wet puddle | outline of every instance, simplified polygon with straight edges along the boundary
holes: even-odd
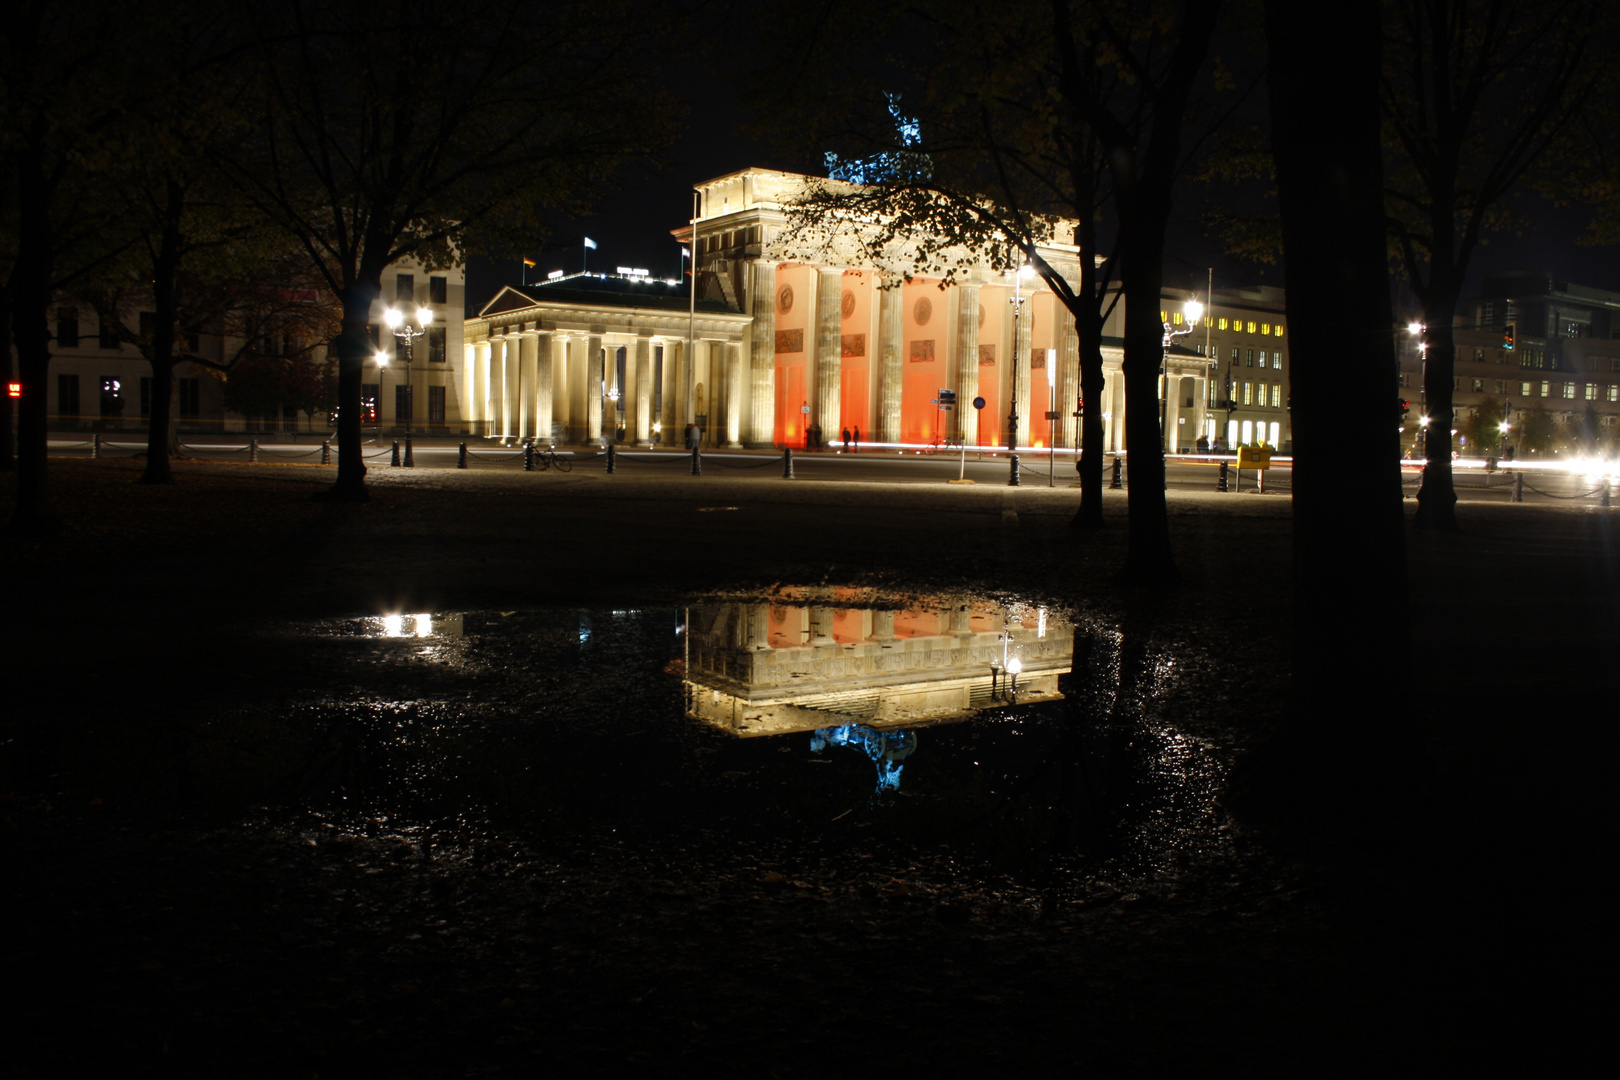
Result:
[[[1184,864],[1223,842],[1215,802],[1225,767],[1220,755],[1174,726],[1154,705],[1180,676],[1175,658],[1134,648],[1110,628],[1077,624],[1060,611],[1004,598],[887,597],[832,587],[781,589],[763,602],[702,602],[678,609],[410,613],[278,627],[263,634],[263,655],[286,657],[278,701],[250,702],[201,726],[190,740],[188,768],[194,793],[211,801],[299,807],[377,822],[495,822],[533,837],[678,850],[701,844],[903,849],[984,863],[1015,874],[1077,859],[1128,859],[1146,868]]]

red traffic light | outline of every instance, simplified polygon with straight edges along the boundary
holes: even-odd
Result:
[[[22,395],[22,384],[19,382],[8,382],[8,397],[13,398],[20,398]]]

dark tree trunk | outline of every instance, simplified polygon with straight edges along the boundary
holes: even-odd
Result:
[[[11,328],[12,298],[9,287],[0,288],[0,382],[8,385],[13,379],[13,354]],[[7,396],[0,398],[0,472],[13,472],[16,467],[13,403],[7,390]]]
[[[1426,327],[1423,339],[1426,345],[1423,364],[1424,410],[1429,419],[1424,434],[1426,463],[1418,495],[1418,510],[1413,527],[1457,531],[1456,500],[1452,462],[1453,392],[1455,365],[1455,345],[1452,324],[1458,290],[1440,282],[1438,272],[1431,283],[1424,313]]]
[[[167,214],[154,263],[154,327],[152,340],[148,345],[152,377],[146,465],[139,482],[145,484],[165,484],[173,482],[170,458],[170,432],[173,406],[174,336],[178,318],[176,285],[182,240],[179,227],[184,198],[179,188],[171,182],[168,193]]]
[[[49,186],[37,157],[25,150],[19,154],[17,259],[13,273],[13,330],[22,395],[18,409],[18,435],[16,504],[10,528],[23,536],[49,532],[56,523],[50,511],[47,478],[47,406],[48,374],[51,355],[48,319],[52,297],[51,280],[54,269],[54,241],[49,213]]]
[[[342,330],[336,343],[338,354],[338,474],[336,482],[322,496],[339,501],[366,501],[369,497],[365,483],[366,468],[362,454],[362,429],[361,418],[363,367],[370,345],[367,329],[373,301],[380,296],[380,268],[344,290],[340,298],[343,305]]]
[[[1169,204],[1168,198],[1152,200],[1161,206],[1136,207],[1128,225],[1122,213],[1120,278],[1126,303],[1123,370],[1126,399],[1126,446],[1128,453],[1129,483],[1128,491],[1129,525],[1127,555],[1121,578],[1129,584],[1160,587],[1176,583],[1178,576],[1169,539],[1165,487],[1165,469],[1158,390],[1163,351],[1163,329],[1159,314],[1162,291],[1162,255]]]
[[[1097,528],[1103,525],[1103,445],[1102,398],[1105,384],[1101,346],[1104,305],[1108,296],[1105,281],[1100,282],[1094,263],[1097,240],[1094,220],[1089,217],[1079,225],[1083,287],[1071,312],[1075,319],[1079,350],[1081,397],[1085,405],[1081,419],[1081,454],[1080,461],[1081,503],[1070,525],[1077,528]]]
[[[1410,634],[1394,395],[1396,362],[1385,243],[1378,99],[1380,24],[1378,3],[1360,0],[1326,8],[1269,0],[1266,17],[1273,150],[1277,172],[1293,356],[1294,497],[1294,620],[1291,725],[1249,779],[1249,790],[1270,793],[1287,812],[1359,827],[1377,810],[1403,805],[1395,790],[1411,791],[1411,722],[1399,708],[1398,674]]]

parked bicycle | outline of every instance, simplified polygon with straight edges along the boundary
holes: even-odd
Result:
[[[543,471],[554,466],[561,472],[570,472],[573,466],[572,456],[559,455],[552,446],[543,447],[536,447],[533,452],[534,468]]]

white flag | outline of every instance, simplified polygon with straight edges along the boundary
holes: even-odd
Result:
[[[596,249],[598,245],[596,243],[593,239],[586,237],[584,240],[584,247],[587,249]]]

